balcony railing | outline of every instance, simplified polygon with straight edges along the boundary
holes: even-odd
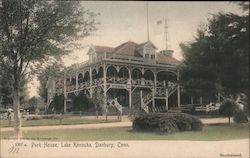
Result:
[[[97,85],[103,84],[104,79],[102,78],[96,78],[98,79],[94,79],[92,83],[92,86]]]
[[[110,83],[115,84],[122,84],[127,85],[127,84],[143,86],[154,86],[154,81],[150,80],[145,80],[144,78],[138,79],[131,79],[131,83],[129,79],[130,78],[114,77],[108,77],[107,76],[106,81],[109,85]],[[166,96],[166,83],[163,81],[156,81],[156,93],[155,95],[159,97],[163,97]],[[168,92],[171,93],[176,90],[177,84],[176,84],[172,82],[168,82]],[[92,86],[100,85],[104,83],[104,78],[97,78],[92,81]],[[90,81],[86,81],[78,84],[78,89],[82,89],[86,88],[90,86]],[[66,87],[66,91],[72,91],[76,90],[76,85],[67,85]],[[56,84],[56,89],[63,89],[63,85],[59,84],[57,86]]]
[[[79,83],[79,89],[84,89],[82,88],[89,87],[90,86],[90,82],[89,81],[85,81],[87,82]]]
[[[106,83],[110,83],[123,84],[127,84],[128,82],[128,78],[124,78],[112,77],[107,77],[106,81],[108,82]]]
[[[103,60],[109,60],[122,61],[120,62],[125,61],[131,63],[141,63],[152,64],[163,65],[167,66],[166,65],[170,68],[176,69],[176,65],[174,65],[158,63],[154,60],[150,59],[147,59],[139,57],[129,56],[124,55],[110,54],[106,54],[108,55],[102,54],[104,55],[100,55],[95,58],[94,58],[91,60],[86,61],[81,63],[75,64],[67,68],[67,70],[83,68],[99,62]]]

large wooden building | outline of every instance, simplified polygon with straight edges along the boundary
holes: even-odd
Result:
[[[178,65],[181,63],[173,57],[173,51],[169,50],[158,51],[155,45],[150,40],[144,43],[138,44],[132,41],[128,41],[114,48],[103,46],[91,46],[88,52],[89,60],[79,64],[75,64],[65,70],[65,74],[62,78],[50,78],[47,84],[48,92],[48,103],[49,105],[55,95],[63,94],[66,99],[64,101],[64,112],[67,112],[70,108],[70,94],[78,95],[81,91],[90,97],[97,95],[102,97],[103,101],[103,109],[108,109],[109,106],[114,106],[118,109],[133,109],[133,107],[139,107],[146,112],[156,111],[160,109],[167,110],[172,107],[180,107],[180,87],[178,84],[179,76]]]

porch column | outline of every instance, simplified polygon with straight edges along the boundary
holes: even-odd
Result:
[[[191,96],[191,102],[192,106],[194,103],[193,100],[194,102],[193,97],[194,96]]]
[[[155,108],[155,89],[153,87],[152,92],[152,100],[153,98],[152,103],[152,107]]]
[[[104,62],[103,67],[103,72],[104,70],[103,75],[104,79],[103,84],[104,89],[103,87],[104,94],[103,97],[103,108],[105,112],[105,116],[107,121],[107,84],[106,80],[107,82],[106,77],[106,65]]]
[[[92,78],[92,67],[90,67],[90,97],[91,99],[93,94],[92,85],[92,81],[93,83]]]
[[[66,83],[66,78],[64,78],[64,111],[62,112],[66,113],[66,108],[67,104],[66,106],[67,102],[67,97],[66,90],[67,92],[66,88],[67,90]]]
[[[203,104],[203,99],[201,95],[200,98],[200,104]]]
[[[154,87],[156,91],[157,83],[157,78],[155,73],[154,76]]]
[[[165,107],[167,111],[169,107],[168,102],[168,94],[169,96],[168,92],[168,88],[166,88],[166,107]]]
[[[131,85],[129,89],[128,88],[129,92],[129,109],[133,108],[132,107],[132,94]]]
[[[132,107],[132,85],[131,87],[132,82],[131,77],[132,79],[131,75],[131,71],[129,68],[129,78],[128,82],[129,88],[128,87],[129,95],[129,109],[133,108]]]
[[[155,98],[157,91],[157,78],[155,72],[154,74],[154,78],[153,91],[154,92],[153,95],[153,108],[155,108]]]
[[[140,90],[140,98],[141,102],[140,106],[142,109],[143,101],[143,97],[142,90]]]
[[[76,71],[76,90],[78,90],[78,73]]]
[[[178,85],[177,89],[178,103],[178,107],[180,107],[180,85],[181,84],[177,83]],[[178,69],[177,76],[177,81],[179,81],[179,71]]]

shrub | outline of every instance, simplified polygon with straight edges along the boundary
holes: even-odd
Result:
[[[192,131],[202,130],[203,125],[201,121],[198,118],[188,114],[180,113],[152,113],[148,114],[143,114],[139,116],[136,117],[133,121],[133,129],[139,131],[152,131],[157,132],[172,133],[180,131],[189,131],[194,130]]]
[[[27,116],[26,119],[29,120],[38,120],[42,119],[42,116],[36,115],[29,115],[31,116]]]
[[[22,117],[27,119],[25,120],[33,120],[48,119],[59,119],[62,117],[59,115],[26,115]]]
[[[193,119],[191,125],[191,129],[194,131],[198,131],[202,130],[202,129],[204,125],[199,118],[193,117]]]
[[[248,122],[248,118],[246,114],[242,111],[240,111],[236,113],[233,117],[234,122],[237,123],[247,123]]]
[[[187,115],[188,114],[181,113],[179,114],[174,114],[173,116],[178,127],[180,131],[188,131],[192,129],[191,125],[192,121],[192,118]]]
[[[227,117],[228,117],[229,123],[230,125],[230,119],[235,113],[237,105],[236,104],[234,100],[230,99],[226,99],[226,100],[222,102],[221,107],[220,105],[219,113]]]
[[[42,115],[40,116],[44,119],[60,119],[61,116],[59,115]]]

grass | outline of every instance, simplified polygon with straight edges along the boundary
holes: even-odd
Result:
[[[249,138],[249,124],[231,124],[230,126],[226,124],[220,124],[218,125],[205,125],[202,131],[200,131],[192,132],[194,131],[176,133],[174,134],[165,134],[151,133],[137,132],[133,131],[130,127],[122,128],[112,128],[90,129],[72,129],[54,130],[32,131],[23,131],[24,138],[29,139],[51,140],[66,141],[93,141],[116,140],[180,140],[203,141],[213,141],[226,140],[241,139],[245,139]],[[1,132],[1,138],[5,139],[10,137],[14,134],[11,132]]]
[[[66,117],[61,120],[59,119],[49,119],[31,120],[22,120],[22,125],[23,127],[32,126],[38,126],[55,125],[65,125],[80,124],[84,124],[101,123],[112,122],[116,122],[118,121],[117,118],[113,117],[109,117],[107,122],[103,117],[99,117],[99,119],[95,119],[94,117],[84,117],[76,116],[72,116],[70,117]],[[12,121],[10,125],[8,120],[0,120],[0,127],[13,127],[13,123]]]

